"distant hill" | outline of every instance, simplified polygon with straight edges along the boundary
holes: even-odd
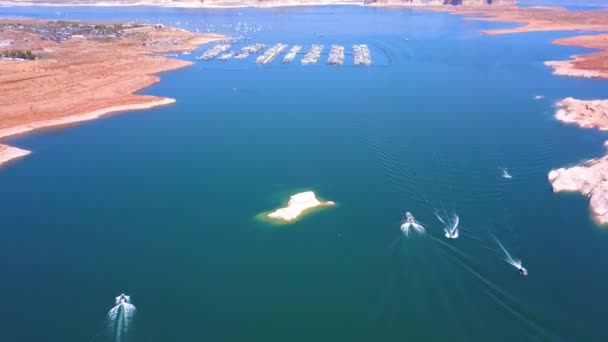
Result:
[[[299,5],[346,4],[384,4],[388,5],[393,4],[417,6],[435,6],[448,5],[461,6],[516,5],[517,0],[1,0],[0,2],[5,3],[25,4],[29,3],[34,4],[55,4],[59,5],[82,4],[113,4],[122,5],[137,4],[184,7],[213,6],[258,6],[263,7],[270,6],[291,5],[295,6]]]

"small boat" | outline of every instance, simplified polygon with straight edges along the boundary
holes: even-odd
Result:
[[[522,276],[527,276],[528,274],[527,270],[522,266],[520,266],[518,270],[520,274],[524,275]]]
[[[410,212],[406,212],[405,218],[406,216],[406,222],[409,223],[414,223],[415,221],[414,217],[413,216]]]
[[[123,293],[116,297],[116,303],[117,305],[122,304],[126,304],[130,303],[130,296],[128,296]]]

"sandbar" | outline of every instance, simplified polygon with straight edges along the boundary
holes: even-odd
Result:
[[[14,159],[25,156],[31,153],[30,151],[6,145],[0,144],[0,165]]]
[[[267,217],[269,218],[286,222],[291,222],[297,218],[305,211],[316,207],[327,206],[332,206],[336,203],[332,201],[320,202],[313,191],[308,191],[300,193],[291,196],[286,207],[278,209],[268,214]]]

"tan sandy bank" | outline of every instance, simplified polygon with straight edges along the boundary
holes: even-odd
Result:
[[[140,110],[173,103],[175,99],[135,94],[135,93],[159,81],[158,73],[192,65],[189,61],[167,58],[158,54],[195,50],[202,44],[227,38],[216,34],[203,34],[157,25],[131,23],[127,24],[71,21],[21,19],[0,19],[0,40],[9,45],[0,49],[0,56],[8,51],[17,52],[22,58],[0,58],[0,138],[54,126],[62,126],[95,119],[107,114],[135,110]]]
[[[30,151],[25,150],[5,145],[0,144],[0,165],[14,159],[25,156],[31,153],[30,152]]]
[[[287,207],[278,209],[275,211],[268,214],[267,217],[273,219],[288,222],[292,221],[299,217],[304,211],[317,207],[326,206],[332,206],[336,203],[332,201],[320,202],[313,191],[308,191],[300,193],[291,196],[289,201]]]
[[[73,115],[55,119],[44,120],[18,126],[8,128],[0,129],[0,138],[21,134],[35,130],[52,127],[63,126],[96,119],[108,114],[112,113],[136,110],[143,110],[174,103],[176,99],[168,98],[164,98],[150,97],[151,101],[127,105],[121,105],[108,107],[77,115]]]

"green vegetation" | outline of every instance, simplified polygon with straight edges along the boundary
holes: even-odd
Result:
[[[7,58],[17,58],[31,60],[35,60],[36,56],[29,50],[24,51],[22,50],[7,50],[9,51],[4,51],[0,52],[0,56]]]

